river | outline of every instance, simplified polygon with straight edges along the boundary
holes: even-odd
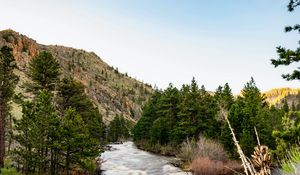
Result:
[[[153,154],[139,149],[131,142],[126,142],[122,144],[111,144],[112,150],[102,153],[101,157],[104,162],[102,165],[102,170],[104,170],[104,175],[188,175],[189,173],[184,172],[180,169],[170,164],[169,161],[170,159],[166,157]]]

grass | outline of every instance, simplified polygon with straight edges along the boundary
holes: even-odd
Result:
[[[237,173],[238,172],[242,172],[243,170],[243,168],[239,162],[233,161],[229,161],[225,162],[217,160],[212,160],[208,157],[197,157],[199,158],[195,158],[190,165],[190,170],[192,171],[193,175],[232,175]]]
[[[289,158],[282,164],[282,173],[285,175],[299,175],[300,173],[300,153],[299,148],[295,148],[291,149],[287,157]]]
[[[3,166],[5,167],[0,169],[1,171],[0,175],[23,175],[20,173],[18,173],[15,167],[10,167],[11,161],[10,159],[5,159],[4,163],[5,165]]]
[[[2,167],[1,172],[0,174],[3,175],[21,175],[21,174],[17,172],[15,168],[3,168]]]

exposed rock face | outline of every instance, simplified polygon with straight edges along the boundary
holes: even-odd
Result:
[[[276,89],[272,89],[264,93],[264,94],[266,97],[266,101],[271,105],[273,105],[277,107],[281,107],[283,104],[286,100],[290,108],[291,107],[294,105],[296,106],[296,107],[300,105],[299,103],[300,101],[300,89],[284,88],[274,88]]]
[[[96,105],[103,116],[103,118],[106,123],[112,120],[115,115],[122,115],[135,122],[141,116],[141,108],[153,91],[153,89],[148,85],[138,81],[124,74],[118,72],[118,70],[110,66],[103,61],[95,53],[63,46],[46,45],[38,44],[35,40],[31,39],[12,30],[0,31],[0,47],[6,45],[11,47],[19,68],[18,74],[21,77],[20,86],[23,81],[21,80],[27,78],[26,71],[28,63],[32,57],[36,56],[39,52],[43,50],[51,52],[56,57],[60,63],[62,70],[63,77],[70,76],[84,84],[86,88],[86,92]],[[23,90],[19,85],[19,89]]]

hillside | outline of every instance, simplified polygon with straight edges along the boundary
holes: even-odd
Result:
[[[32,57],[36,56],[39,52],[43,50],[51,52],[59,61],[62,69],[62,76],[65,77],[70,76],[84,84],[86,88],[86,92],[98,108],[103,117],[105,123],[111,121],[116,114],[122,115],[131,120],[135,121],[141,117],[141,108],[153,91],[152,87],[128,76],[127,74],[120,73],[117,68],[112,67],[106,63],[98,56],[95,53],[69,47],[53,45],[45,45],[37,43],[36,41],[12,30],[0,31],[0,47],[7,45],[13,48],[13,53],[17,62],[18,68],[16,72],[20,77],[20,81],[17,87],[17,91],[25,93],[22,87],[23,82],[28,80],[26,73],[28,63]],[[14,115],[20,115],[20,109],[15,107],[14,110]]]
[[[266,100],[270,105],[281,106],[284,100],[287,100],[289,106],[291,107],[294,102],[295,107],[296,106],[299,104],[300,96],[300,88],[295,89],[291,88],[274,88],[276,89],[272,89],[264,93],[266,97]]]

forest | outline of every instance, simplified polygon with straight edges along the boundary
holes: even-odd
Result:
[[[134,118],[139,111],[133,109],[134,104],[122,104],[111,99],[121,112],[129,113],[134,119],[130,120],[122,115],[115,115],[111,121],[105,123],[98,107],[88,95],[84,84],[73,77],[62,74],[62,66],[57,59],[51,52],[42,50],[29,61],[28,67],[25,72],[29,79],[25,81],[15,73],[18,68],[12,47],[2,46],[0,52],[0,174],[50,175],[101,174],[97,161],[110,144],[116,144],[132,140],[138,148],[160,155],[177,157],[179,161],[176,166],[197,175],[234,174],[269,175],[276,170],[281,170],[285,173],[299,173],[300,161],[299,139],[300,133],[300,98],[297,104],[289,104],[283,96],[276,100],[279,104],[267,102],[265,94],[258,88],[253,77],[246,82],[240,94],[234,95],[229,84],[220,85],[213,92],[208,90],[193,78],[189,84],[184,84],[179,88],[170,83],[166,89],[146,89],[142,83],[134,85],[140,88],[146,96],[142,99],[135,99],[142,107],[142,113],[139,119]],[[291,65],[300,61],[300,48],[293,50],[278,46],[277,50],[278,58],[269,60],[274,67]],[[288,74],[283,74],[282,78],[288,80],[300,80],[300,71],[297,69]],[[18,104],[21,108],[21,114],[19,118],[12,116],[12,103]],[[290,12],[300,5],[300,0],[290,0],[287,7]],[[285,32],[300,31],[300,24],[285,27]],[[20,81],[26,93],[18,93],[17,86]],[[116,68],[115,75],[122,76]],[[126,95],[124,91],[122,97],[125,102]],[[148,98],[147,103],[143,103],[144,99]],[[127,107],[131,110],[121,111]],[[89,81],[91,87],[94,81]],[[126,73],[126,78],[130,79]]]

